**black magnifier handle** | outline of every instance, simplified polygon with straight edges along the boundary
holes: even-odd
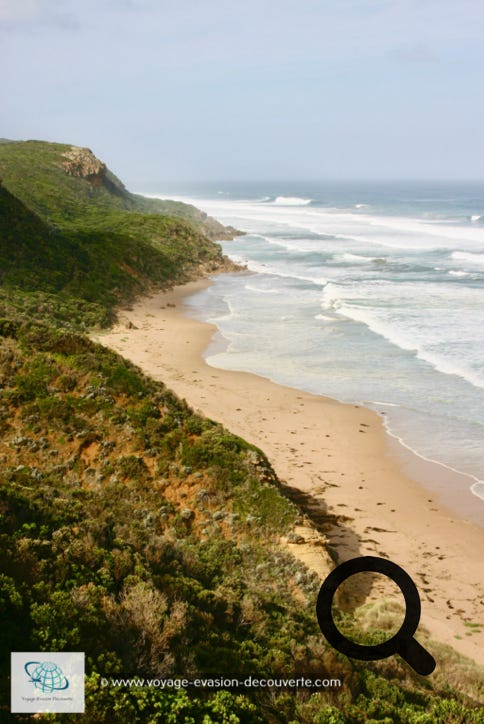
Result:
[[[327,577],[321,586],[316,603],[316,613],[321,631],[330,644],[345,655],[362,660],[372,661],[386,658],[397,653],[420,675],[426,676],[432,673],[436,666],[436,661],[432,656],[413,636],[419,624],[421,609],[420,598],[415,584],[406,571],[388,559],[371,556],[363,556],[345,562],[336,567]],[[337,628],[332,616],[332,604],[334,595],[338,586],[353,575],[362,572],[374,572],[386,575],[398,585],[405,599],[405,618],[399,631],[387,641],[379,644],[367,646],[354,643],[345,637]]]
[[[433,672],[436,666],[436,662],[432,655],[413,637],[405,638],[402,637],[398,643],[397,650],[399,654],[415,671],[421,675],[427,676]]]

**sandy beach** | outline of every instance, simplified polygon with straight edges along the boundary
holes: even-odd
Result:
[[[355,405],[348,405],[279,385],[253,374],[221,370],[207,365],[202,356],[215,330],[212,325],[199,322],[186,315],[183,299],[211,282],[202,280],[144,298],[120,314],[120,323],[111,330],[95,335],[96,340],[117,351],[140,367],[147,374],[162,381],[195,410],[223,424],[232,432],[259,446],[266,454],[281,480],[298,491],[307,508],[312,509],[329,544],[337,552],[340,562],[359,555],[384,556],[404,567],[418,586],[422,604],[421,624],[436,638],[484,665],[484,628],[471,628],[465,623],[484,623],[484,581],[482,555],[484,548],[484,529],[462,520],[438,502],[438,489],[431,493],[403,472],[401,456],[386,434],[381,420],[376,413]],[[316,547],[293,544],[291,549],[324,579],[331,565],[329,556]],[[310,543],[313,533],[307,528],[298,532]],[[391,595],[383,583],[382,594]]]

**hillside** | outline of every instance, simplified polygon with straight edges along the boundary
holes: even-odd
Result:
[[[197,210],[183,204],[157,203],[131,195],[98,159],[83,149],[72,151],[72,147],[39,142],[12,143],[0,145],[0,316],[18,313],[42,318],[51,313],[53,322],[77,326],[108,323],[117,304],[130,301],[135,295],[154,287],[180,282],[220,269],[233,267],[222,255],[220,246],[205,235],[206,225],[213,234],[228,235],[229,231]],[[51,294],[59,295],[60,308],[49,298]],[[166,208],[173,214],[169,216],[160,212]],[[158,207],[157,213],[147,211]]]
[[[173,721],[242,722],[391,722],[482,721],[471,703],[447,688],[432,689],[397,658],[375,663],[352,662],[334,652],[321,638],[314,613],[314,601],[320,582],[278,544],[281,535],[288,535],[301,514],[285,496],[263,453],[209,420],[197,416],[162,385],[148,379],[120,357],[81,336],[27,323],[21,326],[3,323],[0,327],[0,373],[2,381],[0,500],[0,608],[5,625],[0,631],[2,682],[8,681],[9,650],[84,650],[87,657],[87,715],[70,718],[85,722],[160,722]],[[330,676],[342,679],[342,688],[311,694],[306,691],[194,691],[100,688],[100,677],[233,675],[269,677]],[[470,693],[475,686],[470,669],[466,685]],[[4,687],[0,700],[9,700]]]
[[[97,224],[101,216],[118,211],[127,211],[175,217],[187,222],[196,230],[213,240],[232,238],[236,231],[225,227],[193,206],[179,202],[150,199],[129,192],[124,185],[89,149],[63,144],[34,141],[0,143],[0,177],[5,187],[29,208],[52,224],[75,225],[80,221],[84,224]]]

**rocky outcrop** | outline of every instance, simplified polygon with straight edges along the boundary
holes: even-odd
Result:
[[[72,146],[70,150],[61,155],[67,160],[62,164],[68,175],[85,179],[95,185],[101,185],[105,180],[107,169],[106,165],[95,156],[90,149],[80,147]]]
[[[194,280],[207,277],[219,273],[238,272],[248,269],[245,265],[236,264],[223,254],[221,257],[203,262],[195,268],[189,276]]]
[[[240,235],[244,235],[245,232],[240,231],[231,226],[224,226],[215,219],[209,216],[203,212],[199,212],[201,216],[201,222],[204,232],[208,238],[218,241],[227,240],[231,240]]]

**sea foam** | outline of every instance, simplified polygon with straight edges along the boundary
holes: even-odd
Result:
[[[305,206],[309,205],[312,201],[310,198],[292,197],[279,196],[275,198],[273,205],[288,206]]]

